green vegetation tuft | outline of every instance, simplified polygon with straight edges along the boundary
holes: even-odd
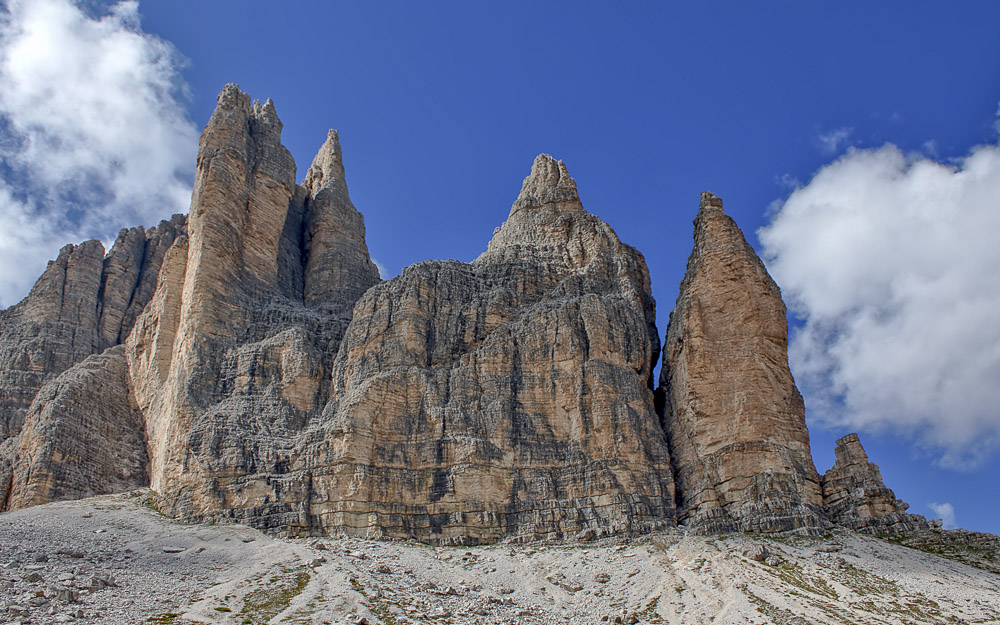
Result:
[[[243,606],[240,613],[243,625],[264,625],[277,615],[286,609],[294,598],[303,592],[311,577],[307,567],[302,566],[295,569],[283,568],[281,574],[272,577],[269,586],[255,590],[244,597]]]

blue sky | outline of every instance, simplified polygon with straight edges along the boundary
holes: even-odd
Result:
[[[16,302],[62,243],[93,236],[112,241],[117,229],[187,211],[197,138],[224,83],[235,82],[258,99],[273,98],[285,127],[283,138],[303,174],[330,127],[340,130],[351,197],[365,216],[371,253],[390,276],[411,263],[437,258],[474,259],[505,218],[535,155],[543,151],[565,161],[586,206],[647,257],[663,333],[691,247],[692,222],[701,190],[716,192],[767,262],[797,316],[792,366],[806,397],[817,469],[830,468],[834,439],[855,429],[895,493],[924,515],[939,517],[930,505],[950,503],[959,526],[1000,533],[995,480],[1000,464],[1000,337],[990,313],[1000,301],[994,238],[1000,231],[1000,168],[996,157],[1000,67],[1000,3],[883,2],[377,3],[156,0],[124,3],[8,0],[0,40],[0,307]]]

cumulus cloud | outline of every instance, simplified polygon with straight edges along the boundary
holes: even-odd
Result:
[[[0,11],[0,261],[0,306],[8,306],[21,298],[62,244],[95,237],[110,242],[121,227],[153,223],[174,213],[187,211],[197,145],[197,131],[184,109],[185,87],[178,71],[182,61],[171,44],[141,31],[137,1],[118,2],[100,15],[90,15],[71,0],[9,0]]]
[[[853,133],[853,127],[843,127],[831,131],[819,133],[816,138],[821,149],[828,154],[835,154],[840,151],[841,147],[845,145]]]
[[[804,324],[792,333],[789,358],[806,398],[811,420],[840,427],[899,433],[934,451],[943,466],[973,467],[996,449],[1000,440],[1000,278],[1000,243],[1000,147],[982,146],[952,165],[906,155],[891,144],[878,149],[853,150],[820,170],[809,183],[791,193],[759,234],[765,259],[791,308]]]
[[[955,513],[954,509],[951,503],[946,502],[944,503],[930,503],[929,506],[933,511],[942,521],[942,527],[945,529],[954,529],[957,527]]]

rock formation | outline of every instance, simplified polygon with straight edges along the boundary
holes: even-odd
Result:
[[[930,529],[924,516],[905,513],[909,505],[896,498],[894,493],[884,485],[878,466],[870,462],[856,434],[852,433],[837,440],[835,450],[836,460],[834,466],[823,475],[822,486],[824,508],[832,521],[842,526],[870,533],[894,533]]]
[[[486,251],[472,263],[424,262],[405,269],[401,275],[368,291],[358,303],[333,369],[333,396],[301,456],[313,464],[311,509],[320,527],[344,527],[449,542],[565,537],[640,532],[674,524],[673,491],[667,448],[654,411],[652,371],[659,347],[647,269],[640,253],[620,241],[609,226],[584,210],[564,165],[545,155],[538,157],[506,222],[497,230]]]
[[[681,521],[709,532],[732,531],[777,531],[801,528],[816,529],[824,526],[819,478],[812,462],[802,400],[788,367],[786,311],[779,290],[733,220],[724,213],[721,199],[704,192],[695,224],[694,245],[667,332],[661,376],[665,405],[665,429],[670,442]]]
[[[338,134],[331,131],[300,184],[272,102],[260,104],[230,84],[201,137],[191,211],[151,229],[123,229],[108,255],[97,240],[63,248],[22,303],[0,313],[0,510],[151,485],[166,514],[192,521],[236,520],[283,535],[346,533],[414,538],[444,544],[636,534],[684,523],[701,532],[819,530],[833,521],[860,529],[916,527],[859,449],[843,438],[836,465],[820,483],[810,457],[803,404],[787,366],[787,325],[779,291],[716,197],[705,193],[696,223],[695,245],[668,330],[660,389],[654,389],[653,368],[660,351],[648,271],[641,253],[622,243],[609,225],[585,211],[565,165],[544,154],[536,159],[507,218],[475,262],[421,262],[383,283],[367,251],[363,219],[348,195]]]
[[[178,240],[165,264],[155,299],[139,319],[126,344],[137,404],[145,419],[150,455],[150,485],[163,494],[165,511],[185,519],[234,517],[265,527],[309,528],[309,472],[290,471],[299,439],[310,419],[319,414],[329,397],[331,367],[356,300],[379,279],[364,242],[364,221],[348,199],[336,133],[331,133],[311,167],[304,186],[295,184],[295,164],[280,140],[281,124],[270,101],[261,106],[231,84],[219,95],[219,104],[202,135],[187,240]]]
[[[148,461],[141,416],[128,397],[127,369],[123,346],[118,345],[85,359],[48,383],[39,392],[28,412],[16,448],[8,506],[13,509],[62,499],[125,491],[148,486]]]
[[[0,510],[4,509],[11,483],[17,437],[21,432],[29,409],[42,387],[76,364],[118,342],[129,333],[136,317],[151,299],[165,252],[185,229],[186,217],[177,215],[147,231],[142,227],[122,230],[107,257],[101,242],[94,240],[64,247],[36,283],[27,297],[15,306],[0,312]],[[95,485],[82,492],[111,492]],[[62,497],[77,496],[73,490],[60,491]],[[36,415],[46,413],[45,406],[37,406]]]

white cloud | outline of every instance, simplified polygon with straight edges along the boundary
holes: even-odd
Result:
[[[805,395],[811,420],[854,429],[895,432],[935,450],[942,465],[972,467],[996,450],[1000,441],[1000,278],[1000,147],[980,147],[953,166],[905,155],[892,144],[879,149],[853,150],[820,170],[807,185],[791,193],[767,226],[758,231],[767,263],[791,308],[805,324],[793,333],[790,348],[791,366]]]
[[[823,133],[819,133],[816,138],[819,145],[824,152],[831,155],[839,152],[842,146],[846,144],[848,140],[853,133],[853,127],[844,127]]]
[[[942,525],[944,529],[953,529],[957,527],[955,513],[954,509],[951,503],[946,502],[944,503],[930,503],[929,506],[933,511],[942,521]]]
[[[0,306],[10,305],[25,294],[46,264],[63,244],[95,237],[111,242],[120,227],[154,223],[175,212],[185,212],[188,208],[198,133],[181,103],[185,87],[178,72],[181,61],[171,44],[139,30],[138,2],[125,0],[111,7],[106,14],[92,18],[70,0],[10,0],[0,12],[0,235]]]
[[[390,275],[387,268],[380,262],[376,258],[372,257],[371,259],[373,263],[376,267],[379,273],[380,279],[387,279]]]

